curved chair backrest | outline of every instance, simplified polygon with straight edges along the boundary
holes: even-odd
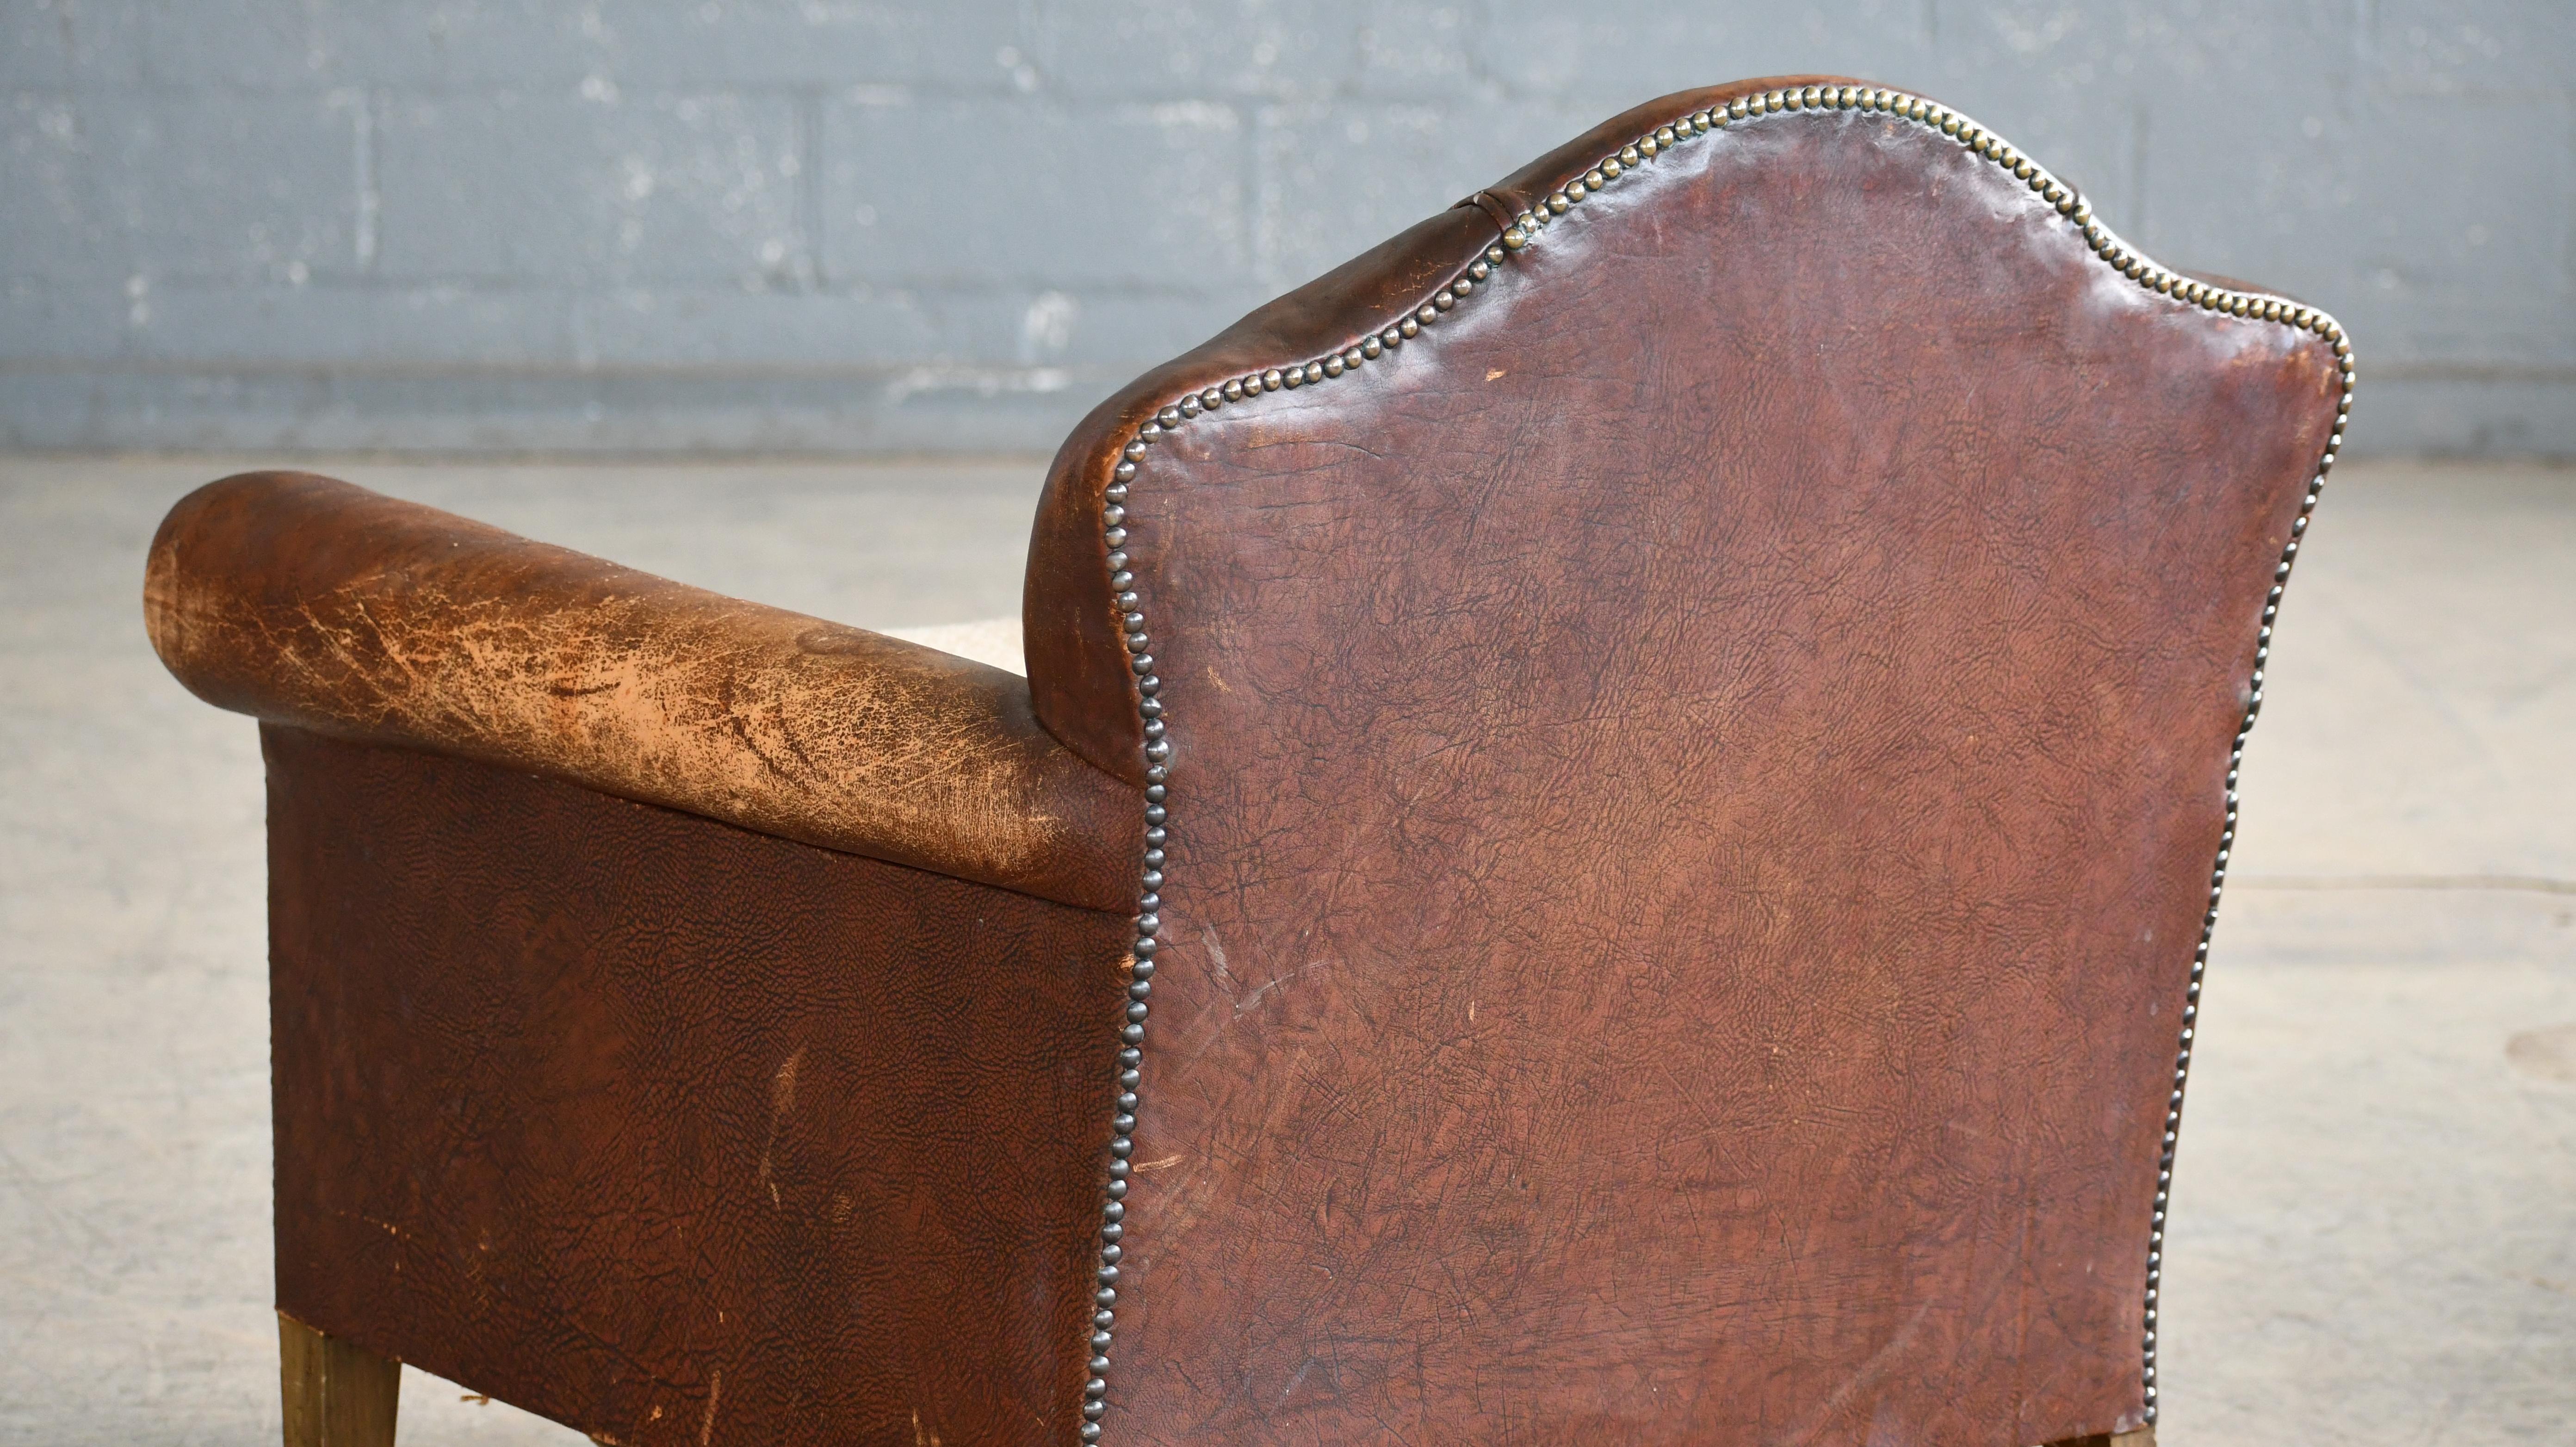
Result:
[[[2270,618],[2349,394],[2348,348],[2321,313],[2140,261],[2070,190],[1952,111],[1853,83],[1800,77],[1684,94],[1639,109],[1277,302],[1103,405],[1059,454],[1035,535],[1025,622],[1040,718],[1098,765],[1149,784],[1147,900],[1111,1196],[1100,1337],[1104,1440],[1161,1443],[1428,1441],[2031,1443],[2150,1420],[2156,1254],[2199,970]]]

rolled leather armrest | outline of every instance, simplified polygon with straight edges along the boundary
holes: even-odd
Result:
[[[188,689],[219,707],[350,738],[434,750],[520,768],[782,837],[1102,910],[1134,906],[1143,814],[1135,790],[1078,758],[1037,724],[1023,679],[933,649],[682,585],[317,475],[255,472],[208,484],[177,503],[154,538],[145,585],[146,622],[157,653]]]

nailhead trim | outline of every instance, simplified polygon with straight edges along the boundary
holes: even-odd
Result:
[[[2261,617],[2249,698],[2229,755],[2225,823],[2187,989],[2173,1083],[2165,1121],[2148,1251],[2142,1354],[2145,1421],[2157,1418],[2156,1327],[2169,1190],[2204,971],[2238,816],[2238,783],[2245,741],[2259,713],[2273,624],[2298,548],[2344,435],[2355,382],[2352,348],[2340,324],[2323,312],[2276,297],[2221,288],[2183,276],[2146,259],[2093,216],[2086,199],[1988,130],[1947,106],[1904,93],[1869,86],[1811,86],[1752,94],[1675,119],[1620,147],[1514,220],[1481,255],[1411,312],[1338,352],[1241,376],[1177,399],[1139,427],[1114,466],[1103,512],[1109,578],[1137,683],[1146,764],[1146,847],[1131,980],[1117,1058],[1119,1091],[1113,1124],[1080,1440],[1098,1442],[1105,1407],[1142,1056],[1161,921],[1158,914],[1168,831],[1169,741],[1144,615],[1127,552],[1130,487],[1154,444],[1198,417],[1264,394],[1328,382],[1393,352],[1441,321],[1558,219],[1666,151],[1724,128],[1779,113],[1809,110],[1876,112],[1934,129],[2007,171],[2067,218],[2102,262],[2149,290],[2213,312],[2285,324],[2325,339],[2337,360],[2341,387],[2336,422],[2278,563]]]

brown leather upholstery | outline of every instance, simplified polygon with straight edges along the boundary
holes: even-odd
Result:
[[[146,625],[166,665],[202,699],[261,718],[511,765],[786,837],[1096,908],[1132,907],[1138,830],[1134,792],[1074,756],[1035,723],[1022,679],[920,645],[695,589],[330,479],[297,473],[252,473],[212,483],[179,502],[155,537],[146,581]]]
[[[2152,1418],[2153,1261],[2206,940],[2269,623],[2340,425],[2350,349],[2326,319],[2149,268],[2015,153],[1946,111],[1773,103],[1755,81],[1644,106],[1275,303],[1101,405],[1060,451],[1034,529],[1025,612],[1031,691],[842,629],[864,667],[814,683],[801,620],[761,612],[304,478],[240,483],[174,520],[155,559],[155,640],[208,698],[368,742],[272,729],[282,1304],[297,1317],[622,1442],[1817,1443],[2014,1447],[2127,1431]],[[780,750],[731,742],[747,691],[806,740],[862,708],[831,759],[747,784]],[[916,709],[966,718],[967,783],[904,754]],[[1695,110],[1756,99],[1725,128],[1641,147],[1595,186],[1587,168]],[[833,853],[583,791],[578,783],[849,852]]]
[[[2268,589],[2338,415],[2339,363],[2323,336],[2154,293],[2113,270],[2045,197],[1929,126],[1878,112],[1776,114],[1675,149],[1571,211],[1409,344],[1336,378],[1176,416],[1179,395],[1351,345],[1422,305],[1496,236],[1481,206],[1435,218],[1105,403],[1060,453],[1030,559],[1029,654],[1041,719],[1104,766],[1140,767],[1137,692],[1104,580],[1120,541],[1169,743],[1169,848],[1104,1424],[1109,1441],[1166,1444],[1384,1440],[2032,1443],[2142,1420],[2142,1325],[2166,1106]],[[1730,94],[1659,101],[1495,190],[1521,209],[1627,139]],[[1137,465],[1110,535],[1100,510],[1122,456]]]
[[[269,776],[279,1306],[294,1318],[623,1444],[1031,1441],[1031,1422],[1075,1420],[1091,1232],[1098,1218],[1097,1158],[1111,1093],[1104,1041],[1121,995],[1125,919],[759,835],[516,771],[271,726],[262,731]]]

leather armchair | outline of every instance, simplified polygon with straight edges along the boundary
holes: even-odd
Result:
[[[279,1291],[292,1441],[388,1440],[396,1358],[620,1443],[1992,1443],[2144,1440],[2150,1430],[2162,1231],[2207,943],[2277,604],[2350,404],[2350,346],[2321,311],[2141,258],[2068,185],[1946,107],[1857,81],[1797,76],[1668,96],[1622,116],[1277,301],[1102,403],[1058,453],[1036,521],[1025,597],[1026,681],[927,649],[682,587],[309,475],[229,478],[179,504],[152,549],[146,609],[161,656],[203,698],[261,718],[269,773]]]

